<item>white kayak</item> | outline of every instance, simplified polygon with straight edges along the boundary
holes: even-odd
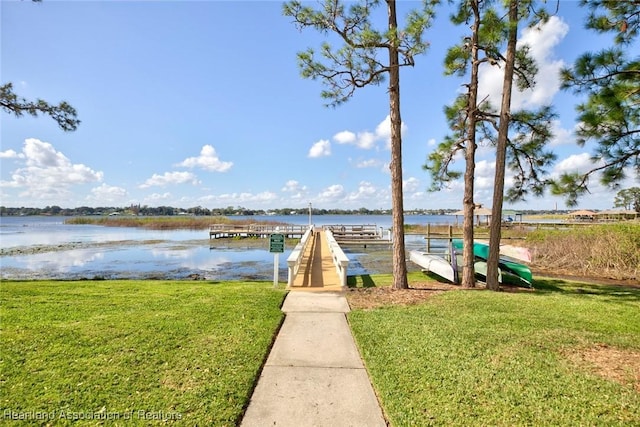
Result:
[[[455,277],[454,270],[450,262],[444,258],[439,256],[412,250],[409,255],[410,260],[421,267],[425,271],[431,272],[448,280],[453,283],[455,283]]]

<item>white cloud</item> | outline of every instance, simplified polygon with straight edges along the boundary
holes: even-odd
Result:
[[[368,200],[372,198],[380,198],[380,191],[376,186],[369,182],[365,181],[361,181],[358,186],[356,191],[348,195],[348,199],[351,201],[364,201]]]
[[[95,171],[83,164],[74,164],[62,153],[56,150],[52,144],[32,138],[26,139],[21,154],[11,150],[4,151],[4,157],[24,160],[25,167],[19,168],[12,172],[10,181],[0,181],[0,187],[20,188],[24,190],[19,196],[40,199],[47,199],[53,197],[68,198],[70,186],[102,181],[104,173]]]
[[[331,146],[330,141],[326,140],[320,140],[314,144],[309,151],[308,156],[310,158],[317,158],[331,155]]]
[[[215,196],[208,196],[200,200],[204,201],[208,203],[213,203],[230,206],[237,205],[242,205],[248,203],[256,203],[267,204],[278,200],[278,196],[275,192],[267,191],[255,194],[248,192],[222,194]]]
[[[600,182],[601,174],[597,172],[590,176],[587,183],[589,191],[589,195],[578,199],[579,207],[593,209],[603,209],[612,208],[614,198],[618,190],[607,187]],[[594,163],[591,159],[591,154],[584,152],[583,153],[571,155],[557,163],[550,176],[554,179],[564,173],[578,173],[583,174],[593,169],[604,165],[604,161],[600,160]],[[626,168],[625,173],[627,177],[619,183],[621,188],[627,188],[637,186],[638,182],[635,178],[635,173],[632,168]]]
[[[308,191],[307,186],[301,185],[298,181],[294,180],[290,180],[285,183],[285,186],[280,191],[287,193],[289,198],[293,200],[298,200],[307,197]]]
[[[552,128],[553,137],[550,142],[550,146],[555,146],[575,144],[575,140],[576,141],[574,132],[577,126],[570,130],[563,128],[559,120],[553,120],[551,124]]]
[[[515,86],[512,95],[511,107],[513,111],[524,108],[533,108],[549,104],[560,87],[560,69],[565,65],[563,61],[554,59],[554,49],[566,35],[569,28],[567,24],[556,16],[552,16],[547,23],[533,28],[526,28],[522,31],[522,35],[518,42],[519,47],[526,43],[530,48],[530,55],[535,59],[538,66],[538,71],[535,88],[520,93]],[[499,107],[501,100],[503,73],[503,68],[496,66],[486,66],[481,68],[479,78],[479,99],[483,99],[488,95],[490,102],[495,108]]]
[[[204,145],[201,150],[199,157],[190,157],[175,166],[178,166],[191,168],[198,167],[209,171],[220,172],[224,172],[232,168],[233,162],[224,162],[220,160],[213,146],[209,145]]]
[[[368,131],[363,131],[355,133],[348,130],[341,131],[333,136],[334,141],[340,144],[351,144],[362,149],[371,149],[376,147],[378,142],[383,142],[386,148],[390,148],[390,136],[391,132],[390,121],[390,117],[388,114],[387,117],[377,125],[374,132]],[[403,122],[401,125],[401,133],[404,134],[407,128]]]
[[[552,175],[556,176],[565,173],[585,173],[592,169],[596,164],[592,162],[590,153],[584,153],[571,155],[568,157],[558,162],[555,166]]]
[[[252,200],[254,201],[261,202],[268,202],[273,201],[278,199],[278,197],[276,193],[269,191],[265,191],[255,195]]]
[[[379,160],[375,159],[370,159],[366,160],[363,160],[356,163],[355,167],[358,168],[375,168],[379,167],[384,163]]]
[[[144,184],[140,185],[139,188],[148,188],[154,186],[163,186],[177,184],[181,184],[190,183],[196,185],[200,183],[197,178],[193,173],[189,172],[166,172],[162,175],[154,174],[151,178],[147,179]]]
[[[417,191],[420,186],[420,180],[414,177],[411,177],[403,181],[403,191],[408,192],[413,192]]]
[[[379,139],[377,135],[368,131],[364,131],[357,134],[356,146],[363,149],[370,149],[374,147],[377,140]]]
[[[91,189],[91,193],[87,198],[87,200],[98,202],[110,203],[121,202],[129,195],[126,189],[120,187],[112,186],[103,183],[99,186]]]
[[[152,206],[158,203],[163,203],[170,199],[172,197],[171,193],[167,192],[161,194],[157,193],[154,193],[144,198],[144,202],[143,204]]]
[[[376,134],[380,139],[384,140],[386,144],[386,148],[390,149],[391,145],[391,125],[390,116],[388,115],[376,128]],[[402,135],[406,134],[407,129],[406,124],[402,121],[400,130]]]
[[[24,154],[20,154],[15,151],[11,149],[8,150],[0,152],[0,159],[9,159],[20,158],[24,158]]]
[[[495,170],[495,161],[489,161],[483,160],[476,163],[475,171],[474,188],[477,189],[482,189],[493,188],[494,184]]]
[[[406,193],[404,197],[409,200],[415,201],[419,201],[423,200],[427,201],[426,199],[428,195],[425,191],[413,191],[415,192]]]
[[[333,136],[333,138],[337,143],[342,144],[348,144],[353,143],[357,140],[356,136],[353,132],[344,130],[338,133]]]
[[[307,191],[307,187],[304,185],[300,185],[300,183],[294,179],[291,179],[285,183],[284,186],[281,191],[287,192],[290,193],[297,193],[301,191]]]
[[[330,186],[325,189],[318,195],[318,199],[323,202],[334,202],[339,200],[343,198],[345,194],[345,190],[343,186],[339,184],[335,184]]]

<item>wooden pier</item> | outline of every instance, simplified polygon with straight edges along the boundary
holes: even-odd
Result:
[[[366,224],[362,225],[324,225],[323,229],[331,231],[336,241],[343,245],[363,245],[366,247],[367,244],[390,244],[391,240],[389,232],[385,237],[382,227],[378,228],[375,224]]]
[[[247,237],[260,238],[267,238],[272,234],[277,233],[285,235],[286,238],[301,238],[309,228],[307,225],[276,225],[254,224],[243,225],[225,224],[212,224],[209,229],[209,235],[210,239],[232,238],[243,238]],[[385,236],[382,229],[373,224],[366,224],[362,225],[325,225],[321,227],[326,230],[331,230],[336,241],[342,244],[351,244],[355,245],[368,244],[389,244],[391,240],[389,235]]]
[[[450,224],[447,227],[447,232],[432,231],[431,224],[427,224],[426,232],[414,233],[406,233],[404,234],[420,235],[424,235],[426,240],[426,247],[427,253],[431,253],[432,245],[432,241],[451,242],[453,238],[463,239],[464,235],[462,231],[458,232],[454,232],[454,226]],[[483,239],[487,240],[491,237],[488,232],[484,233],[474,232],[474,239]],[[524,240],[524,237],[515,237],[501,236],[501,240]]]
[[[209,227],[209,239],[231,238],[242,237],[267,238],[272,234],[276,233],[285,235],[286,238],[301,238],[309,227],[305,225],[276,225],[254,224],[243,225],[223,224],[214,224]]]

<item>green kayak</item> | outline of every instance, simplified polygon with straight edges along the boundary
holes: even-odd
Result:
[[[532,282],[532,274],[530,268],[523,264],[500,257],[499,262],[499,268],[506,272],[508,272],[517,276],[529,284]],[[489,251],[489,245],[478,242],[474,242],[473,252],[476,257],[486,261],[488,259]],[[453,239],[453,246],[457,251],[462,251],[463,245],[463,239]]]

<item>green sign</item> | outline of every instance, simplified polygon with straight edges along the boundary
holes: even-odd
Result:
[[[273,253],[283,253],[284,251],[285,242],[285,238],[284,234],[271,234],[270,237],[270,252]]]

